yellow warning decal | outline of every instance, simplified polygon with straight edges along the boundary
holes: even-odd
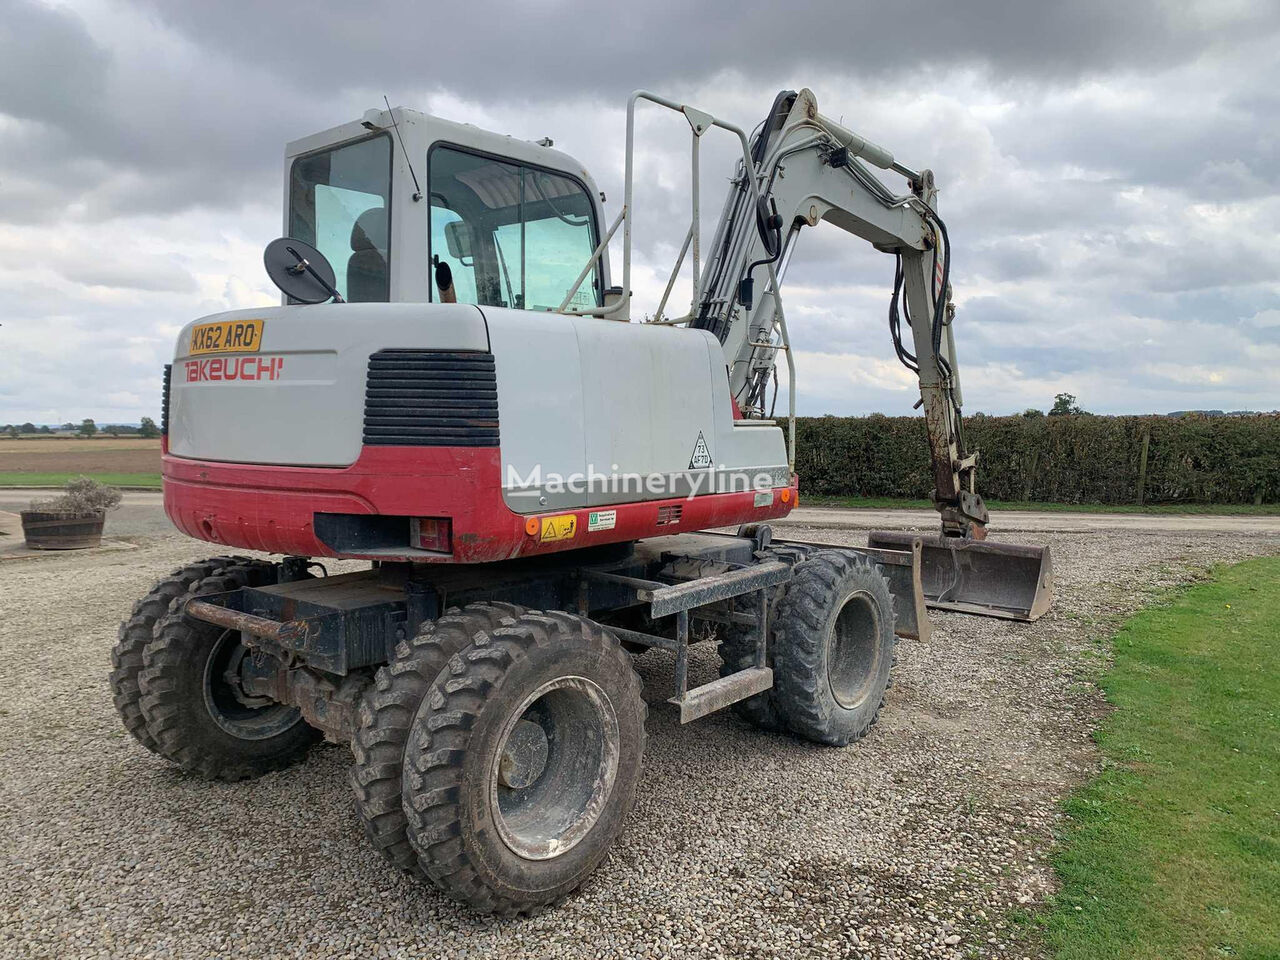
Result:
[[[544,543],[571,539],[575,537],[577,528],[577,519],[575,514],[565,514],[542,518],[540,541]]]

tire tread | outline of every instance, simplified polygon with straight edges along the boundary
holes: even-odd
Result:
[[[285,768],[303,759],[320,734],[306,725],[278,735],[280,749],[265,755],[229,757],[209,750],[190,720],[190,706],[182,692],[182,678],[191,668],[190,648],[199,643],[199,625],[185,616],[185,604],[191,598],[274,582],[275,566],[269,562],[236,557],[236,561],[192,583],[186,593],[171,600],[167,613],[155,623],[153,639],[142,649],[143,666],[138,675],[141,694],[140,705],[147,732],[156,745],[156,752],[187,772],[206,780],[235,782]]]
[[[588,870],[568,889],[558,889],[547,898],[516,899],[490,887],[468,855],[462,841],[462,812],[459,806],[469,735],[487,695],[499,685],[507,671],[538,649],[573,638],[583,642],[603,656],[612,657],[627,678],[629,694],[640,705],[641,730],[638,756],[644,753],[643,721],[647,714],[640,679],[617,639],[603,627],[585,618],[561,611],[529,611],[508,625],[476,638],[472,644],[455,654],[424,700],[419,729],[406,754],[405,812],[409,822],[409,834],[425,874],[447,894],[478,912],[503,916],[524,915],[564,899],[585,882]]]
[[[249,558],[238,556],[219,556],[178,568],[155,584],[147,594],[135,603],[128,619],[121,623],[116,641],[111,652],[111,669],[108,679],[114,705],[126,730],[149,751],[158,753],[158,745],[147,729],[141,706],[141,692],[137,678],[143,667],[143,651],[153,638],[156,623],[165,616],[173,600],[186,594],[192,584],[229,566],[246,562]]]
[[[452,608],[438,619],[424,623],[415,636],[398,644],[392,661],[377,671],[374,681],[360,701],[356,731],[351,744],[354,760],[349,773],[357,816],[367,837],[384,858],[408,875],[423,876],[418,858],[408,838],[402,799],[403,756],[415,716],[425,694],[453,655],[472,641],[476,634],[496,628],[520,615],[524,609],[513,604],[490,602]]]
[[[731,623],[720,630],[718,650],[721,662],[719,675],[723,677],[755,666],[755,627]],[[731,708],[735,714],[760,729],[772,732],[786,731],[787,725],[777,699],[776,687],[733,704]],[[794,564],[798,563],[813,552],[813,548],[803,544],[786,544],[769,548],[771,559],[784,559]],[[786,591],[787,584],[783,583],[774,588],[774,594],[770,601],[771,634],[767,642],[766,665],[773,666],[775,640],[772,628],[776,623],[778,605]],[[744,612],[754,612],[756,607],[755,596],[751,595],[749,602],[735,607]]]
[[[888,685],[878,694],[873,708],[851,729],[847,716],[838,714],[833,700],[822,687],[827,683],[825,626],[844,583],[855,582],[868,591],[888,617],[889,645],[893,642],[893,600],[886,580],[869,559],[852,551],[822,550],[813,553],[795,567],[795,575],[779,604],[775,633],[775,686],[779,710],[791,731],[813,741],[841,747],[865,737],[877,721]],[[890,651],[890,676],[892,671],[892,655]]]

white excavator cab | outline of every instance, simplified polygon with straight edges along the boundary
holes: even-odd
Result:
[[[524,141],[398,107],[391,110],[371,110],[361,119],[291,143],[286,147],[284,235],[315,246],[334,268],[336,290],[347,302],[454,302],[506,308],[551,311],[558,309],[573,287],[572,307],[585,310],[599,307],[608,284],[608,259],[599,258],[585,282],[574,283],[601,241],[601,194],[583,166],[568,155],[543,144]],[[453,282],[442,289],[437,279]]]

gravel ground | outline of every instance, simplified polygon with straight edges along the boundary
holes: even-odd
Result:
[[[1038,955],[1011,918],[1052,890],[1047,858],[1062,796],[1097,767],[1089,733],[1103,705],[1089,679],[1102,663],[1103,643],[1116,622],[1158,588],[1195,576],[1207,564],[1280,549],[1275,534],[1125,533],[1053,534],[1058,586],[1056,610],[1035,625],[940,614],[930,643],[903,641],[887,705],[871,737],[847,749],[824,748],[756,731],[721,713],[680,730],[667,697],[671,660],[656,650],[637,660],[651,705],[645,772],[627,833],[581,893],[562,907],[524,921],[486,921],[462,912],[432,889],[400,878],[368,847],[349,807],[346,748],[323,746],[305,765],[248,784],[214,785],[188,779],[129,739],[114,714],[104,681],[117,622],[154,579],[209,548],[175,535],[140,537],[135,551],[5,561],[0,570],[0,956],[25,957],[556,957],[1017,957]],[[856,530],[788,525],[788,537],[864,543]],[[692,661],[692,676],[714,673],[715,651],[703,645]]]

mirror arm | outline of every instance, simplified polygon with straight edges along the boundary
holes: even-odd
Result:
[[[288,251],[299,261],[295,266],[287,268],[288,272],[300,276],[304,271],[308,273],[328,292],[335,303],[342,303],[346,302],[334,287],[330,284],[316,271],[307,258],[303,257],[293,247],[287,247]]]

